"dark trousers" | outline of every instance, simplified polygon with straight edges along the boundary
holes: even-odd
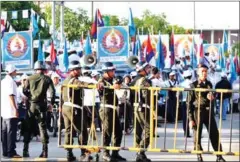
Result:
[[[176,117],[175,113],[176,115],[176,104],[177,100],[176,97],[172,97],[168,99],[167,102],[167,120],[170,122],[174,122]]]
[[[189,136],[189,123],[188,125],[189,121],[188,119],[187,121],[187,112],[188,114],[187,109],[186,102],[182,102],[181,105],[182,114],[183,126],[184,134],[185,136]]]
[[[3,155],[6,156],[11,156],[16,154],[16,150],[15,152],[16,146],[16,134],[17,130],[18,118],[12,118],[8,119],[3,119],[2,124],[2,143]]]
[[[115,109],[115,120],[114,122],[113,115],[113,110],[112,108],[104,107],[106,108],[101,107],[99,112],[101,120],[102,120],[103,128],[103,145],[106,146],[110,146],[110,142],[112,147],[115,146],[117,147],[121,145],[122,135],[122,131],[119,117],[117,112]],[[114,125],[115,129],[114,134],[115,135],[112,141],[112,144],[111,142],[113,131],[113,124],[116,124]],[[105,150],[105,152],[110,152],[107,150]],[[119,152],[115,150],[114,150],[113,152]]]
[[[136,112],[136,142],[138,146],[138,147],[143,148],[147,148],[149,144],[150,140],[150,113],[149,109],[142,108],[142,110]],[[144,138],[143,136],[144,133]]]
[[[194,110],[194,114],[196,118],[196,125],[200,127],[199,128],[198,136],[197,135],[197,127],[195,128],[194,135],[194,149],[203,150],[202,146],[201,145],[201,140],[203,123],[208,131],[209,125],[210,125],[210,132],[208,132],[210,136],[210,140],[213,148],[215,151],[222,151],[222,146],[220,142],[220,150],[218,150],[219,137],[219,133],[217,127],[216,121],[214,117],[214,113],[215,112],[211,111],[213,113],[209,114],[209,109],[208,111],[205,107],[201,107],[200,110],[200,117],[199,126],[198,123],[198,110],[196,109]],[[211,115],[210,118],[210,124],[209,122],[209,115]],[[198,142],[196,145],[197,140],[197,136],[198,138]]]
[[[40,131],[40,135],[42,140],[43,145],[47,145],[49,142],[49,137],[47,131],[46,120],[46,116],[47,104],[45,103],[31,103],[30,109],[28,110],[25,121],[24,127],[24,143],[28,145],[31,139],[31,135],[36,131],[36,123],[37,121],[38,125]]]
[[[87,111],[84,109],[77,108],[73,108],[69,106],[63,106],[63,108],[62,112],[64,121],[65,131],[65,143],[66,145],[70,145],[70,140],[72,140],[72,145],[73,143],[73,139],[71,139],[71,133],[74,133],[72,132],[71,131],[71,124],[74,131],[75,130],[78,135],[78,144],[81,145],[87,145],[88,139],[88,134],[87,127],[89,122],[87,120]],[[82,156],[84,153],[85,155],[86,149],[81,149]],[[83,110],[83,115],[82,113]],[[72,121],[74,122],[71,122]],[[72,136],[73,138],[73,135]]]

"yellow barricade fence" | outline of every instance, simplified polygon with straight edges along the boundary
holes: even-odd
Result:
[[[237,149],[232,150],[233,119],[233,108],[231,108],[230,118],[229,137],[229,150],[220,151],[220,145],[222,133],[222,111],[223,107],[222,102],[224,93],[239,93],[239,91],[228,90],[224,89],[207,89],[197,88],[193,89],[189,88],[165,88],[151,87],[147,88],[141,87],[131,87],[127,88],[121,88],[121,90],[130,90],[134,92],[135,98],[135,103],[130,103],[134,107],[133,114],[134,117],[133,122],[133,141],[132,145],[126,145],[126,134],[123,134],[122,142],[121,146],[104,146],[103,144],[104,136],[103,138],[104,126],[101,134],[96,132],[96,127],[94,122],[96,111],[97,111],[93,105],[91,116],[91,125],[88,131],[88,141],[87,145],[72,144],[72,140],[70,140],[70,145],[66,145],[62,142],[61,131],[61,124],[57,125],[59,126],[58,139],[58,147],[65,148],[85,148],[91,152],[100,152],[101,149],[116,150],[142,151],[157,152],[179,153],[202,154],[229,155],[235,156],[239,156],[239,144]],[[203,151],[198,148],[194,149],[192,148],[188,148],[188,139],[185,135],[184,142],[181,144],[182,148],[177,148],[178,136],[179,132],[177,131],[179,122],[178,118],[179,114],[180,100],[178,95],[177,96],[175,124],[173,129],[174,129],[173,148],[167,148],[167,134],[169,129],[167,129],[168,125],[167,118],[168,108],[167,101],[169,97],[167,93],[165,99],[164,124],[163,128],[164,132],[162,141],[162,134],[161,135],[161,140],[157,140],[157,138],[154,138],[154,130],[157,134],[157,130],[158,104],[158,96],[160,92],[168,92],[169,91],[175,91],[179,94],[181,92],[187,92],[194,91],[199,93],[199,98],[201,98],[201,94],[205,92],[220,93],[220,113],[218,126],[219,136],[219,140],[218,147],[218,151],[214,151],[210,150],[210,133],[208,136],[208,141],[207,150]],[[150,142],[148,148],[139,148],[136,143],[136,123],[137,119],[136,114],[138,106],[138,90],[146,90],[150,92],[150,96],[145,97],[150,97]],[[115,119],[117,115],[117,111],[118,105],[113,105],[113,119],[112,138],[116,137],[115,136]],[[93,90],[93,96],[87,96],[89,97],[93,97],[93,102],[95,102],[95,95],[96,85],[92,85],[87,87],[81,87]],[[79,86],[68,84],[70,85],[62,85],[61,91],[61,95],[64,88],[73,88],[71,89],[79,88]],[[210,100],[209,111],[209,124],[211,121],[211,114],[214,110],[214,106],[213,108]],[[111,86],[109,87],[104,87],[103,94],[105,93],[105,89],[114,89],[114,101],[116,101],[116,90]],[[198,120],[200,116],[200,101],[198,104],[197,110]],[[71,138],[73,137],[72,133],[73,131],[73,117],[71,120]],[[126,103],[124,109],[124,121],[126,116]],[[199,119],[197,125],[197,136],[199,131]],[[60,108],[62,104],[63,105],[61,97],[60,98]],[[207,129],[209,133],[210,132],[210,123]],[[233,100],[231,99],[230,105],[233,106]],[[74,91],[72,91],[72,98],[74,98]],[[81,122],[81,126],[88,123]],[[190,106],[187,106],[187,112],[188,112]],[[103,103],[104,111],[106,106]],[[199,142],[197,137],[196,145]],[[144,128],[145,133],[146,135],[146,127]],[[145,112],[145,119],[147,119],[146,114]],[[126,126],[126,123],[124,122],[124,127]],[[186,127],[188,127],[188,123],[187,121]],[[224,147],[228,144],[224,143]],[[83,105],[80,105],[82,108],[83,110]],[[73,106],[72,109],[76,109]],[[147,111],[146,107],[144,111]],[[72,112],[72,118],[73,116],[73,110]],[[187,113],[187,119],[189,117]],[[61,110],[60,112],[59,117],[61,114]],[[57,122],[61,123],[61,121]]]

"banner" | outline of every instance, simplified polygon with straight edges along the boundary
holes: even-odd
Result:
[[[210,57],[215,57],[218,61],[219,57],[219,50],[221,45],[222,47],[222,44],[203,44],[204,49],[204,53],[207,53],[208,52]]]
[[[100,63],[107,62],[109,61],[115,64],[126,64],[127,59],[129,55],[129,41],[128,26],[109,26],[107,27],[98,27],[97,40],[98,59]]]
[[[5,33],[3,38],[2,41],[2,56],[3,66],[5,66],[9,64],[11,64],[15,65],[17,69],[31,69],[32,67],[32,59],[33,61],[32,52],[32,33],[30,32],[15,32],[11,33]]]
[[[161,35],[162,44],[163,52],[165,60],[165,68],[169,68],[169,60],[170,62],[169,55],[169,35]],[[159,35],[150,35],[151,43],[155,56],[155,59],[159,58],[158,57],[157,53],[156,52],[157,45],[159,37]],[[147,36],[149,35],[139,35],[140,40],[141,44],[141,50],[144,52],[147,42]]]

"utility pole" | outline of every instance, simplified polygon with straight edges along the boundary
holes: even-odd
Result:
[[[52,18],[52,34],[54,39],[55,31],[55,1],[53,1],[52,4],[52,12],[51,10],[52,14],[51,12]]]
[[[61,41],[63,44],[64,40],[63,42],[64,38],[64,1],[62,1],[61,4],[61,16],[60,20],[61,24],[60,23],[61,35]]]
[[[92,19],[92,23],[94,20],[94,10],[93,12],[94,8],[94,1],[91,1],[91,11]]]

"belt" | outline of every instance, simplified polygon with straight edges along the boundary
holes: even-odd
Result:
[[[70,102],[64,102],[63,106],[68,106],[77,108],[82,109],[82,107],[76,104],[74,104]]]
[[[108,104],[100,104],[100,107],[104,107],[109,108],[116,109],[117,106],[115,106]]]

